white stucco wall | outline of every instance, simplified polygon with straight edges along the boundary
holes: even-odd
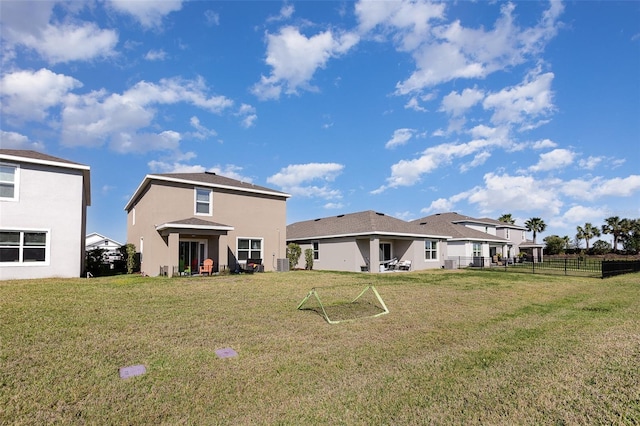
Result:
[[[48,245],[47,262],[37,262],[18,265],[0,262],[0,280],[15,279],[61,277],[79,277],[83,269],[84,224],[83,185],[82,171],[32,164],[21,163],[19,170],[19,193],[17,201],[0,201],[0,228],[4,230],[27,230],[48,231]],[[3,161],[6,165],[12,162]]]

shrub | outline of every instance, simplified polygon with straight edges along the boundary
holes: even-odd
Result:
[[[310,248],[305,250],[305,269],[310,270],[314,269],[313,268],[313,262],[314,264],[313,253],[314,255],[313,249]]]
[[[289,261],[290,267],[291,269],[295,269],[298,263],[299,259],[301,255],[301,248],[298,244],[294,243],[289,243],[287,247],[287,257]]]

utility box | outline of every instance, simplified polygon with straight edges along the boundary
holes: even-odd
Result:
[[[287,258],[283,258],[281,259],[277,259],[277,269],[276,267],[277,272],[288,272],[290,268],[289,265],[289,259]]]
[[[458,264],[457,260],[446,260],[445,259],[444,264],[445,269],[450,270],[458,269]]]

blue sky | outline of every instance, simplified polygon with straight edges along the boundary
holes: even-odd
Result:
[[[492,219],[509,212],[520,226],[530,217],[541,217],[548,226],[541,238],[553,234],[574,236],[576,226],[589,222],[600,226],[608,216],[640,218],[640,1],[513,2],[337,1],[298,2],[160,1],[0,1],[2,47],[0,136],[2,148],[33,149],[91,166],[92,198],[87,229],[126,243],[126,216],[123,207],[147,173],[210,171],[290,193],[287,223],[371,209],[410,221],[443,210]]]

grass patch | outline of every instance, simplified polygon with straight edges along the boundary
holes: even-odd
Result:
[[[630,274],[605,280],[473,271],[434,271],[399,274],[357,274],[311,271],[175,279],[126,276],[91,279],[3,281],[0,290],[0,424],[84,423],[95,424],[299,424],[303,423],[374,424],[541,424],[638,424],[640,420],[640,386],[637,378],[640,359],[640,274]],[[355,308],[346,306],[369,283],[375,286],[391,313],[330,326],[315,311],[295,309],[312,287],[318,289],[322,301],[336,307],[335,315],[362,316],[378,309],[366,300]],[[147,374],[120,380],[119,367],[144,364]],[[237,351],[238,357],[220,359],[214,350],[229,347]]]

